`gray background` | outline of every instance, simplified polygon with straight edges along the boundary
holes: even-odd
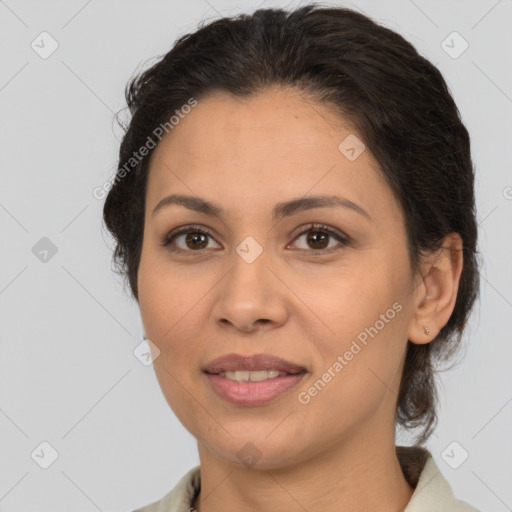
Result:
[[[179,1],[44,1],[0,0],[0,106],[1,110],[0,273],[1,356],[0,361],[0,511],[128,511],[164,496],[187,470],[198,463],[194,440],[176,419],[162,396],[151,365],[145,366],[133,354],[143,335],[138,309],[111,268],[111,238],[101,227],[101,202],[91,192],[110,178],[115,168],[120,131],[112,121],[113,113],[124,107],[123,88],[135,69],[148,60],[166,52],[178,36],[195,29],[199,21],[270,6],[294,6],[300,2],[207,0]],[[389,2],[367,1],[330,3],[353,6],[406,37],[443,72],[472,137],[473,156],[477,170],[477,201],[482,259],[482,291],[465,338],[465,358],[441,378],[440,424],[428,446],[457,496],[486,512],[512,510],[512,391],[510,369],[512,346],[509,323],[512,312],[512,278],[510,270],[512,203],[511,143],[512,123],[512,0],[448,1],[405,0]],[[43,59],[31,46],[32,41],[48,52],[51,40],[40,41],[44,30],[60,45],[52,55]],[[40,466],[51,462],[51,449],[41,443],[48,442],[59,455],[46,470]],[[470,46],[455,59],[464,42],[451,32],[457,31]],[[58,252],[52,251],[46,236]],[[466,450],[469,456],[461,465]]]

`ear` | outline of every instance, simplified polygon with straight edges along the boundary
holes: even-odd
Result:
[[[460,278],[463,266],[463,243],[459,233],[449,233],[444,239],[441,247],[422,256],[421,267],[421,275],[414,291],[414,310],[408,332],[408,338],[412,343],[419,344],[428,343],[434,339],[442,328],[448,321],[453,311],[456,301]]]

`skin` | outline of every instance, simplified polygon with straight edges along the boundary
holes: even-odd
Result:
[[[451,233],[440,250],[424,256],[420,270],[412,271],[407,250],[404,218],[399,204],[379,173],[379,165],[368,149],[352,162],[337,147],[350,133],[361,137],[348,121],[296,90],[275,87],[241,100],[219,92],[205,98],[159,143],[151,158],[146,199],[144,235],[138,278],[140,308],[145,334],[161,350],[153,365],[166,401],[188,431],[197,439],[201,468],[202,489],[194,508],[203,512],[227,510],[324,510],[361,510],[400,511],[406,506],[413,492],[403,475],[395,453],[395,407],[407,342],[429,343],[447,321],[454,307],[462,264],[460,236]],[[297,386],[266,405],[250,407],[230,404],[216,394],[201,369],[210,361],[227,353],[276,355],[306,368],[308,373]],[[298,394],[309,389],[365,329],[397,302],[403,307],[308,404],[299,403]],[[370,219],[350,208],[330,207],[301,211],[276,223],[270,218],[273,205],[284,200],[325,194],[345,197],[367,211]],[[172,204],[151,215],[160,200],[171,193],[198,196],[220,205],[226,212],[221,219]],[[199,238],[199,249],[183,235],[164,248],[160,240],[174,229],[196,223],[210,231],[212,237]],[[313,223],[322,223],[351,237],[347,246],[330,237],[322,244],[307,241],[318,229],[302,234]],[[250,235],[264,251],[250,264],[236,253],[237,246]],[[250,442],[256,449],[256,464],[244,464],[236,454]]]

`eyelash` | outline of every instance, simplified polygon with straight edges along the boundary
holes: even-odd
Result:
[[[178,252],[194,253],[201,253],[207,249],[193,250],[186,250],[174,248],[173,249],[169,248],[170,245],[179,235],[192,233],[205,235],[213,238],[213,237],[210,231],[198,225],[189,225],[181,228],[162,237],[160,241],[161,245],[168,248],[169,251]],[[342,245],[337,249],[350,245],[351,239],[347,236],[326,226],[326,225],[314,223],[310,225],[296,236],[294,240],[310,232],[319,232],[327,234],[337,240]],[[333,251],[333,247],[329,249],[311,250],[304,250],[313,255],[329,254]]]

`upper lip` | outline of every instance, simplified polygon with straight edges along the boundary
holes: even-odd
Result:
[[[245,356],[237,354],[229,354],[220,357],[208,363],[203,369],[204,372],[211,374],[219,374],[220,372],[242,370],[240,371],[274,370],[291,374],[297,374],[307,371],[304,367],[285,360],[276,356],[265,354],[257,354],[249,356]]]

